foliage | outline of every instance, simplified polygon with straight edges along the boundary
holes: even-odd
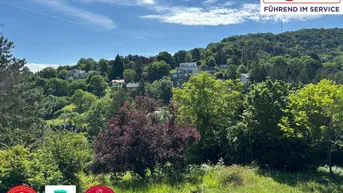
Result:
[[[15,146],[10,149],[1,152],[0,157],[0,191],[4,192],[8,191],[11,187],[16,186],[20,184],[28,184],[37,190],[43,190],[46,183],[47,184],[56,183],[60,182],[62,176],[58,169],[57,165],[55,164],[53,159],[49,159],[49,154],[37,154],[32,152],[28,149],[21,146]]]
[[[68,81],[57,78],[50,78],[52,79],[48,79],[44,89],[46,94],[48,95],[63,96],[67,96],[69,93],[69,86],[70,86]]]
[[[83,70],[87,72],[94,70],[96,70],[98,68],[98,64],[94,59],[90,58],[82,58],[78,61],[77,66],[77,68]]]
[[[206,60],[206,66],[213,67],[217,66],[216,65],[216,62],[214,58],[211,56],[209,56]]]
[[[178,51],[178,52],[174,54],[175,61],[177,64],[182,63],[186,62],[185,61],[185,59],[187,52],[188,51],[182,50]]]
[[[285,116],[281,121],[280,125],[283,131],[285,131],[290,136],[302,139],[312,146],[322,147],[327,154],[328,160],[328,164],[330,168],[330,173],[332,173],[332,151],[336,146],[340,146],[342,138],[343,102],[343,86],[324,79],[316,85],[310,84],[301,89],[297,93],[290,95],[290,104],[286,112],[290,114],[290,117]]]
[[[81,113],[85,112],[90,109],[90,108],[97,100],[96,96],[88,92],[84,91],[80,89],[78,90],[76,90],[76,91],[71,98],[71,102],[75,104],[79,113]]]
[[[1,192],[5,192],[15,185],[22,184],[26,182],[27,182],[27,164],[24,162],[27,162],[28,156],[29,151],[23,147],[21,146],[16,146],[11,149],[7,151],[1,150],[0,153],[0,190]]]
[[[68,70],[64,69],[60,70],[57,70],[57,77],[61,79],[65,79],[68,73]]]
[[[165,105],[168,105],[171,99],[172,95],[172,83],[173,85],[171,78],[167,77],[163,77],[161,80],[157,80],[152,83],[153,84],[148,84],[146,87],[146,92],[149,96],[159,100],[159,99],[162,100]]]
[[[43,90],[36,88],[29,82],[18,83],[14,88],[1,102],[0,109],[0,143],[10,146],[18,144],[25,145],[31,144],[37,137],[41,135],[43,128],[43,122],[42,118],[48,111],[50,105],[48,101],[43,94]]]
[[[170,65],[172,69],[173,68],[174,69],[176,67],[176,63],[174,57],[170,54],[167,52],[161,52],[156,56],[156,60],[157,62],[161,62],[163,61]]]
[[[57,73],[56,69],[55,69],[51,67],[47,67],[47,68],[42,69],[39,73],[42,78],[50,79],[51,78],[55,78],[57,77]]]
[[[117,55],[114,61],[110,61],[110,66],[112,67],[111,76],[111,80],[117,79],[121,79],[123,78],[124,66],[124,65],[122,61],[120,56],[118,55]]]
[[[90,109],[87,115],[87,125],[88,123],[87,130],[89,137],[93,137],[97,136],[100,131],[108,129],[107,128],[107,124],[110,119],[114,117],[119,116],[118,113],[120,107],[124,105],[125,101],[127,101],[130,99],[127,92],[122,88],[114,88],[111,92],[109,96],[106,96],[96,102]]]
[[[192,62],[198,62],[201,58],[200,50],[198,48],[194,48],[196,49],[191,50]]]
[[[237,72],[238,74],[247,73],[248,71],[248,70],[244,65],[240,65],[239,67],[238,65]]]
[[[90,108],[88,113],[87,115],[87,119],[86,119],[88,124],[87,128],[87,132],[90,137],[92,137],[97,136],[99,132],[106,129],[107,127],[106,123],[110,120],[107,119],[108,113],[109,115],[111,101],[110,98],[107,97],[103,99],[98,101]]]
[[[76,90],[80,89],[86,91],[87,91],[87,86],[85,80],[81,79],[76,79],[78,80],[73,80],[70,84],[70,95],[73,95],[74,94]]]
[[[170,65],[164,61],[159,61],[161,62],[156,62],[152,63],[149,67],[149,77],[152,82],[156,80],[158,80],[162,78],[163,76],[167,76],[169,73],[169,72],[171,69]]]
[[[120,117],[112,119],[109,123],[109,127],[108,131],[102,131],[97,137],[95,142],[96,152],[95,160],[91,168],[95,173],[120,172],[133,171],[141,176],[145,175],[149,168],[151,172],[157,164],[166,165],[168,161],[176,168],[182,168],[184,165],[184,160],[185,152],[189,146],[198,141],[200,137],[196,129],[189,126],[182,127],[177,124],[174,119],[162,124],[156,122],[153,115],[149,116],[147,113],[155,111],[157,105],[155,100],[140,96],[142,97],[137,97],[135,108],[129,108],[127,103],[120,109]]]
[[[96,76],[93,76],[87,86],[89,92],[93,93],[94,94],[99,97],[101,97],[105,96],[108,85],[107,83],[102,76],[98,75],[94,75]]]
[[[243,86],[241,82],[230,80],[224,81],[216,80],[206,73],[200,73],[202,74],[190,78],[189,82],[185,83],[182,88],[177,88],[173,90],[173,95],[175,103],[178,104],[182,119],[190,119],[199,131],[202,137],[200,143],[194,149],[190,159],[198,163],[205,163],[207,160],[216,161],[221,157],[229,146],[227,138],[230,132],[230,128],[236,124],[240,109],[242,108],[243,99],[242,90]]]
[[[248,163],[253,161],[259,166],[279,169],[294,170],[302,169],[310,166],[308,148],[303,141],[285,137],[283,132],[278,126],[280,119],[285,115],[284,111],[288,104],[288,96],[290,92],[290,85],[284,82],[267,79],[266,82],[259,83],[251,85],[250,90],[246,95],[244,106],[245,108],[242,121],[239,126],[243,130],[237,131],[237,137],[238,135],[236,158],[240,159],[237,163]]]
[[[130,69],[125,69],[127,70],[124,70],[123,76],[126,83],[134,82],[136,76],[136,72],[135,71]]]
[[[101,75],[106,76],[110,74],[110,69],[108,60],[102,59],[99,60],[100,73]]]
[[[145,178],[140,178],[130,173],[126,173],[126,175],[120,178],[115,182],[111,181],[108,175],[103,175],[98,177],[94,176],[88,176],[83,182],[90,184],[83,187],[83,192],[92,186],[92,184],[102,184],[110,187],[117,192],[130,193],[146,192],[157,193],[161,192],[182,193],[189,193],[206,192],[221,193],[225,192],[236,193],[250,193],[271,192],[290,193],[308,193],[312,192],[319,193],[339,193],[343,190],[342,179],[342,175],[336,175],[335,178],[330,178],[329,174],[325,169],[294,173],[289,173],[271,170],[267,171],[245,166],[234,166],[225,167],[221,165],[214,165],[203,164],[200,166],[191,165],[187,172],[183,173],[180,180],[176,182],[173,176],[168,176],[164,173],[160,176],[151,175]]]
[[[18,59],[14,57],[11,53],[14,48],[14,44],[10,41],[4,37],[0,35],[0,100],[2,101],[5,96],[12,90],[14,86],[18,81],[23,79],[25,74],[27,74],[28,69],[24,67],[24,66],[26,62],[24,59]]]
[[[61,184],[77,184],[78,180],[76,174],[80,171],[86,168],[87,164],[89,164],[92,158],[92,150],[89,145],[87,138],[82,134],[77,134],[72,132],[66,131],[46,131],[41,141],[36,143],[33,151],[39,155],[38,159],[45,165],[52,164],[56,164],[57,168],[62,175]]]

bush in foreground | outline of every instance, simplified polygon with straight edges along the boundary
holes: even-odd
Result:
[[[174,167],[179,169],[184,166],[186,149],[191,145],[199,141],[200,136],[197,130],[190,126],[180,126],[175,120],[175,116],[164,123],[158,122],[154,113],[158,105],[156,100],[141,96],[136,98],[136,105],[130,108],[127,103],[120,109],[120,117],[112,119],[109,123],[109,130],[100,132],[95,141],[96,154],[94,162],[91,167],[92,171],[96,173],[106,173],[111,172],[116,173],[132,171],[144,177],[148,169],[153,172],[155,167],[159,165],[165,166],[167,163],[171,163]]]

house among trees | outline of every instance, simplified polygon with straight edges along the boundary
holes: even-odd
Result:
[[[180,63],[179,66],[179,70],[182,71],[187,72],[193,74],[195,74],[197,71],[197,64],[195,63]]]
[[[173,86],[176,87],[181,87],[183,83],[187,82],[189,79],[191,75],[190,74],[186,72],[179,71],[175,73],[173,73]]]
[[[82,79],[87,78],[85,77],[89,74],[85,72],[86,71],[76,69],[72,69],[74,70],[70,70],[67,74],[66,76],[67,80],[69,78]]]
[[[119,79],[121,80],[112,80],[111,83],[113,87],[123,87],[125,84],[125,80],[123,79]]]
[[[127,83],[126,86],[127,91],[130,91],[137,90],[139,86],[139,83]]]
[[[219,64],[219,69],[227,69],[228,67],[228,65],[226,64],[221,64],[220,66]]]
[[[240,79],[245,85],[250,79],[250,75],[246,73],[242,73],[241,75],[240,73]]]
[[[175,73],[174,72],[172,76],[173,78],[173,86],[176,87],[181,87],[183,83],[188,81],[190,77],[191,76],[196,74],[198,69],[197,64],[195,63],[180,63],[178,68]]]

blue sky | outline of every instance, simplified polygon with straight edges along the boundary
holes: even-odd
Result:
[[[75,63],[82,57],[91,57],[97,60],[101,58],[112,59],[117,54],[123,55],[136,54],[149,56],[154,55],[161,51],[176,52],[182,49],[188,50],[197,47],[204,47],[211,42],[218,42],[227,36],[260,32],[267,32],[280,33],[280,20],[284,21],[284,31],[292,31],[303,28],[324,28],[343,27],[342,16],[299,15],[277,16],[264,16],[259,14],[259,0],[243,0],[239,1],[215,0],[102,0],[0,0],[0,23],[5,25],[0,31],[16,45],[14,52],[15,56],[26,59],[30,68],[35,71],[46,66],[70,65]]]

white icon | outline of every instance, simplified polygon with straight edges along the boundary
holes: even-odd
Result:
[[[98,193],[102,193],[104,191],[101,189],[99,189],[95,192]]]

